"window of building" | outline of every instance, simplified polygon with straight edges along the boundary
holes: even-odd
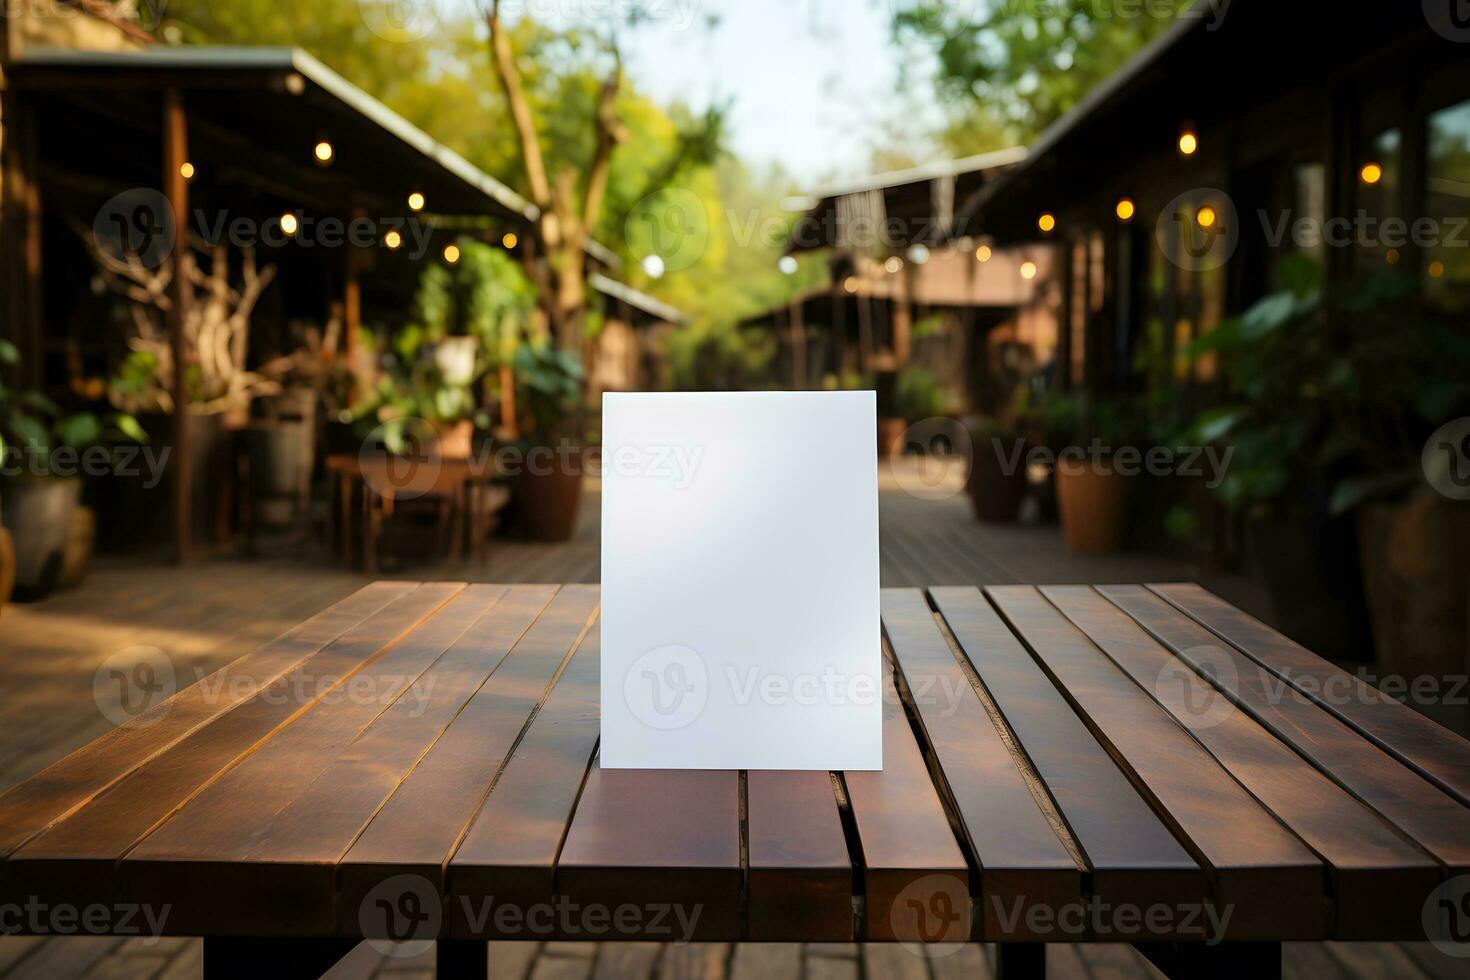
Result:
[[[1470,100],[1429,114],[1427,124],[1425,215],[1436,221],[1432,241],[1423,248],[1421,272],[1425,280],[1425,294],[1429,304],[1447,312],[1461,313],[1470,310]]]

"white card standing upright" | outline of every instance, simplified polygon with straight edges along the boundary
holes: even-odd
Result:
[[[883,768],[875,396],[872,392],[761,392],[757,393],[608,393],[603,402],[601,656],[601,766],[609,768],[874,770]]]

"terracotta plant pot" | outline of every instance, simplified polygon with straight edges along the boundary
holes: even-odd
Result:
[[[1368,504],[1359,511],[1359,543],[1364,584],[1379,672],[1412,682],[1415,677],[1434,677],[1441,681],[1470,672],[1470,506],[1442,499],[1425,497],[1398,504]],[[1453,709],[1460,717],[1452,717],[1451,709],[1441,705],[1427,713],[1444,723],[1463,721],[1464,708]]]
[[[877,428],[878,454],[881,459],[900,454],[903,450],[903,438],[908,426],[906,420],[899,418],[878,418]]]
[[[580,501],[584,466],[573,466],[570,471],[557,464],[546,472],[533,473],[524,469],[517,478],[516,499],[520,525],[525,534],[535,540],[553,542],[568,541],[575,533]]]
[[[1080,553],[1104,554],[1116,551],[1120,544],[1124,527],[1125,507],[1125,480],[1109,465],[1094,466],[1092,461],[1058,461],[1055,471],[1055,483],[1064,537],[1070,550]]]
[[[1016,521],[1029,489],[1025,461],[1027,446],[1015,438],[991,437],[978,437],[974,440],[972,465],[967,484],[967,488],[976,518],[984,522],[1006,523]],[[1008,467],[1014,452],[1016,465],[1012,468]],[[1001,445],[997,447],[993,439],[1000,439]]]
[[[467,459],[473,454],[473,446],[474,426],[472,420],[464,419],[449,425],[436,426],[437,439],[434,450],[442,459]]]

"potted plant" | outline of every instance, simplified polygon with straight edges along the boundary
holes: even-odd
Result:
[[[897,415],[896,419],[880,419],[880,454],[890,455],[903,452],[902,439],[907,428],[923,420],[945,415],[945,398],[933,370],[917,365],[909,365],[899,372],[895,380],[893,403]],[[885,431],[885,423],[890,423]]]
[[[146,437],[135,419],[119,412],[104,418],[90,412],[66,413],[40,392],[15,392],[0,382],[0,473],[3,477],[4,512],[0,514],[8,531],[0,550],[0,601],[4,600],[12,583],[16,597],[27,601],[46,597],[64,578],[79,579],[89,555],[91,517],[79,508],[82,486],[83,453],[110,440],[144,441]],[[0,340],[0,363],[13,364],[19,359],[13,345]],[[75,540],[84,546],[79,550],[71,545]]]
[[[973,459],[967,483],[967,489],[976,518],[981,521],[1005,523],[1016,521],[1029,489],[1027,469],[1027,444],[1020,430],[997,419],[980,416],[967,421],[973,449]]]
[[[1456,328],[1429,321],[1417,312],[1417,286],[1399,275],[1372,277],[1341,293],[1330,306],[1322,300],[1320,269],[1308,259],[1290,255],[1277,270],[1282,287],[1196,344],[1195,353],[1216,356],[1232,396],[1229,402],[1199,416],[1192,429],[1193,439],[1232,447],[1235,458],[1218,491],[1229,507],[1245,516],[1249,544],[1283,630],[1326,656],[1361,658],[1370,626],[1362,612],[1367,606],[1380,662],[1402,673],[1464,672],[1466,643],[1469,525],[1465,505],[1434,493],[1425,471],[1425,444],[1440,425],[1470,411],[1470,347]]]
[[[498,399],[503,408],[502,422],[513,422],[514,391],[510,378],[512,360],[535,307],[535,291],[516,263],[504,251],[474,240],[460,239],[460,261],[451,268],[432,264],[422,275],[415,300],[415,318],[393,337],[390,373],[375,390],[376,405],[368,406],[383,421],[422,419],[434,429],[433,445],[425,448],[446,458],[470,457],[476,432],[491,427],[490,404]],[[399,438],[390,425],[389,441]]]
[[[516,497],[522,527],[533,539],[564,542],[573,536],[580,501],[583,471],[582,452],[585,445],[582,406],[584,369],[576,352],[558,350],[545,341],[526,342],[516,350],[513,365],[517,405],[519,409],[523,466],[517,480]]]
[[[1054,396],[1046,403],[1046,428],[1048,441],[1055,455],[1054,482],[1064,538],[1070,550],[1080,553],[1102,554],[1117,551],[1122,541],[1126,515],[1126,481],[1112,464],[1111,454],[1124,434],[1119,405],[1082,396]]]

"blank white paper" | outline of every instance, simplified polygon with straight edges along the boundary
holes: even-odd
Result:
[[[606,768],[875,770],[883,768],[875,394],[871,392],[757,392],[753,393],[608,393],[603,398],[601,647],[601,765]]]

